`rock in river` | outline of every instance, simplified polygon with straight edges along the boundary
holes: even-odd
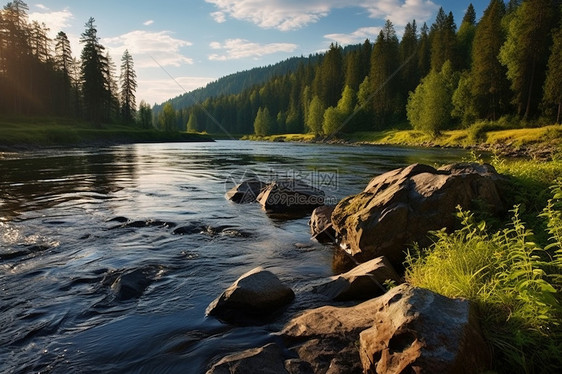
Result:
[[[208,370],[206,374],[248,374],[252,373],[271,374],[289,374],[285,369],[284,360],[281,348],[274,343],[270,343],[263,347],[251,349],[238,353],[233,354],[226,356]]]
[[[237,185],[228,191],[225,196],[227,200],[237,203],[242,204],[255,202],[262,189],[267,185],[258,179],[248,179]]]
[[[290,288],[286,286],[271,272],[259,267],[244,274],[224,292],[207,307],[207,314],[229,323],[242,324],[258,323],[266,319],[281,308],[291,302],[294,298],[294,293]]]
[[[324,205],[325,193],[322,191],[299,180],[291,179],[272,182],[266,186],[257,199],[265,211],[272,213],[283,213],[310,212],[320,206]]]
[[[455,213],[458,205],[467,210],[477,205],[481,209],[486,209],[493,215],[504,211],[504,205],[500,195],[500,183],[502,179],[492,166],[466,163],[445,166],[439,169],[424,165],[418,164],[388,172],[373,179],[362,193],[342,200],[336,207],[332,215],[332,223],[341,246],[362,262],[376,257],[385,256],[395,267],[400,267],[405,257],[405,249],[415,242],[425,245],[429,244],[427,237],[428,231],[445,228],[452,229],[456,221]]]
[[[450,299],[427,290],[404,284],[392,289],[384,295],[352,307],[341,308],[329,306],[307,311],[287,324],[281,334],[302,361],[309,362],[315,373],[472,373],[485,371],[491,362],[490,353],[481,335],[475,313],[469,301],[461,299]]]
[[[332,225],[331,218],[333,212],[336,206],[329,206],[325,205],[315,209],[312,213],[309,223],[310,228],[313,240],[314,238],[321,243],[333,243],[335,240],[335,232]]]

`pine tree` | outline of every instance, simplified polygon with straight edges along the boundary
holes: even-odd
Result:
[[[55,112],[60,115],[71,115],[72,111],[72,79],[73,59],[71,50],[70,42],[65,32],[60,31],[55,38],[55,49],[54,68],[59,74],[59,83],[56,91],[59,93],[58,102]]]
[[[431,28],[430,38],[431,40],[431,69],[439,71],[443,65],[447,60],[451,61],[454,69],[458,66],[456,27],[452,11],[447,16],[442,8],[440,8],[435,21]]]
[[[314,96],[309,106],[307,120],[307,126],[310,131],[317,136],[322,134],[322,130],[325,107],[321,100],[318,96]]]
[[[125,50],[121,60],[121,72],[120,76],[121,90],[121,110],[122,118],[125,123],[130,123],[133,121],[136,109],[136,101],[135,94],[137,85],[133,59],[128,50]]]
[[[192,110],[190,114],[189,119],[187,123],[187,132],[191,133],[195,133],[198,132],[198,121],[197,116],[194,110]]]
[[[397,113],[401,110],[399,102],[398,95],[400,84],[400,78],[397,76],[399,64],[399,43],[393,26],[391,22],[387,20],[383,29],[379,34],[371,56],[371,68],[369,76],[369,80],[371,85],[372,99],[372,106],[374,117],[374,124],[376,129],[383,129],[389,126]]]
[[[509,100],[509,84],[506,78],[507,69],[498,61],[498,55],[505,40],[502,28],[502,19],[505,14],[505,6],[503,0],[491,0],[491,1],[477,27],[473,45],[473,52],[472,79],[471,92],[473,96],[473,101],[475,105],[474,112],[478,113],[478,117],[488,119],[496,120],[500,115],[506,111]]]
[[[523,2],[516,10],[509,22],[507,39],[500,52],[500,60],[507,68],[507,75],[511,83],[511,88],[515,94],[514,103],[517,107],[518,113],[526,119],[533,117],[537,114],[542,92],[548,58],[548,52],[551,42],[550,32],[554,26],[555,18],[555,13],[552,0],[529,0]]]
[[[476,30],[476,13],[472,3],[468,7],[460,27],[457,34],[459,57],[459,66],[461,70],[468,69],[471,67],[472,55],[472,46]]]
[[[418,71],[420,77],[425,77],[429,72],[431,68],[431,41],[429,35],[429,29],[426,23],[424,23],[420,31],[420,36],[418,52]]]
[[[139,123],[142,128],[151,128],[153,124],[152,114],[152,110],[149,104],[148,104],[143,100],[142,99],[139,105],[139,113],[138,111],[139,120],[138,118]]]
[[[81,55],[81,73],[83,98],[86,109],[86,119],[90,120],[99,125],[102,120],[108,120],[108,114],[110,107],[110,101],[107,99],[112,96],[109,88],[108,73],[109,69],[107,60],[103,53],[105,49],[99,42],[94,18],[90,18],[85,26],[86,30],[81,36],[80,42],[84,45]]]
[[[553,44],[548,63],[548,67],[544,89],[544,104],[548,106],[553,104],[557,106],[556,123],[561,124],[562,106],[562,27],[561,25],[553,35]]]
[[[401,71],[401,77],[402,83],[401,87],[403,96],[407,97],[408,93],[414,90],[419,83],[420,77],[417,64],[418,58],[418,38],[416,20],[406,25],[400,45],[400,63],[404,65]]]
[[[330,106],[335,106],[339,98],[343,88],[344,80],[342,49],[339,45],[332,44],[324,57],[320,66],[319,66],[312,86],[315,94],[319,96],[320,100]]]

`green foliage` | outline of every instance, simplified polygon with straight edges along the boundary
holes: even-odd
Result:
[[[560,124],[562,120],[562,27],[561,25],[553,35],[553,39],[554,43],[552,47],[551,54],[548,63],[548,69],[544,89],[544,96],[543,101],[546,106],[554,104],[556,107],[556,123]]]
[[[412,285],[429,289],[449,297],[464,297],[476,303],[480,309],[484,334],[494,349],[496,370],[507,373],[540,371],[549,372],[562,363],[560,355],[553,355],[560,347],[562,335],[559,324],[561,312],[558,292],[549,281],[549,277],[560,272],[561,268],[546,256],[546,252],[533,242],[531,233],[519,218],[519,210],[515,207],[511,224],[504,229],[493,233],[488,233],[484,222],[476,223],[472,214],[459,210],[462,228],[450,234],[443,231],[435,232],[435,243],[425,251],[417,247],[408,256],[406,278]],[[560,222],[550,222],[559,229]]]
[[[142,99],[139,105],[138,118],[138,120],[137,120],[141,128],[151,128],[153,127],[152,118],[152,110],[149,104],[148,104],[143,100]]]
[[[167,103],[164,107],[163,111],[159,114],[159,123],[160,129],[167,131],[172,131],[176,130],[176,112],[172,106],[171,103]]]
[[[324,115],[322,128],[325,135],[330,136],[336,135],[342,128],[342,125],[344,118],[343,114],[338,108],[330,107],[325,111]]]
[[[190,133],[195,133],[199,131],[198,126],[198,121],[196,113],[192,112],[189,117],[189,119],[187,123],[187,132]]]
[[[472,91],[472,77],[469,71],[464,71],[461,75],[456,89],[453,94],[452,99],[453,108],[451,115],[456,118],[460,119],[462,126],[466,128],[475,121],[478,115],[476,111]]]
[[[254,126],[255,134],[259,136],[266,136],[271,134],[273,129],[273,120],[271,116],[267,107],[263,108],[260,107],[258,111],[254,122]]]
[[[407,115],[409,120],[414,128],[436,136],[443,130],[450,126],[452,119],[451,114],[453,110],[452,97],[458,82],[458,75],[453,72],[450,62],[443,64],[443,69],[439,72],[432,70],[428,76],[424,78],[414,93],[411,94],[407,105]]]
[[[315,96],[312,100],[309,106],[308,113],[307,121],[306,123],[309,130],[316,135],[321,135],[323,130],[322,128],[323,124],[324,115],[325,109],[324,105],[318,96]]]

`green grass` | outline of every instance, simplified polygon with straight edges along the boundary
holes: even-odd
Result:
[[[514,208],[510,222],[499,228],[490,228],[485,221],[477,221],[474,214],[459,211],[462,228],[452,233],[441,231],[434,233],[434,244],[428,248],[415,247],[410,253],[406,262],[406,280],[413,285],[429,289],[449,297],[462,297],[471,300],[479,307],[482,329],[494,352],[494,370],[504,373],[521,372],[529,373],[540,372],[548,373],[557,371],[561,366],[562,332],[560,324],[562,313],[560,293],[562,289],[562,162],[514,161],[510,162],[495,160],[497,170],[509,176],[509,188],[519,193],[513,199],[528,205],[525,216],[533,219],[533,229],[522,220],[521,205]],[[544,187],[554,184],[552,188]]]
[[[50,117],[44,118],[35,117],[25,118],[0,118],[0,147],[7,148],[19,148],[80,145],[95,144],[114,144],[144,142],[205,141],[212,139],[205,134],[190,134],[178,132],[163,132],[152,129],[142,129],[137,127],[115,124],[96,126],[80,121],[63,118],[54,118]]]

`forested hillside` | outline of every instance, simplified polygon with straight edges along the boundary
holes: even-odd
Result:
[[[85,30],[80,39],[83,48],[79,59],[73,57],[69,40],[66,34],[61,30],[53,41],[48,36],[49,28],[35,21],[29,22],[27,4],[21,0],[16,0],[8,3],[0,11],[0,114],[6,116],[53,116],[80,119],[96,124],[115,122],[129,124],[140,122],[146,127],[152,127],[151,109],[147,104],[141,103],[139,116],[137,119],[135,93],[137,85],[133,59],[127,50],[121,60],[119,79],[115,64],[99,40],[94,18],[90,18],[85,25]]]
[[[391,20],[387,21],[383,29],[373,42],[366,40],[362,45],[344,50],[340,45],[334,45],[315,61],[302,61],[294,71],[276,75],[267,81],[234,94],[226,94],[205,98],[199,105],[180,106],[178,100],[166,104],[157,119],[161,126],[165,122],[190,131],[227,132],[234,134],[314,133],[320,135],[411,126],[432,133],[451,128],[466,127],[485,121],[498,126],[528,126],[532,124],[560,122],[562,102],[562,2],[558,0],[512,0],[507,3],[501,0],[492,0],[480,20],[476,23],[476,12],[471,4],[458,27],[451,12],[440,9],[432,25],[418,25],[414,19],[407,25],[400,41]]]

